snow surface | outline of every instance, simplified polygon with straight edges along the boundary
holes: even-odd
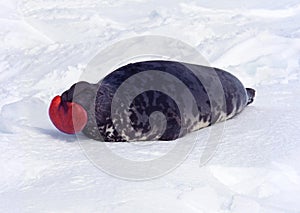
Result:
[[[300,4],[298,0],[265,1],[177,0],[158,1],[132,0],[125,1],[115,0],[26,0],[0,0],[0,146],[0,212],[192,212],[214,213],[219,212],[250,213],[291,213],[300,212],[300,145],[299,141],[300,111],[300,86],[299,82],[300,56]],[[50,100],[77,81],[88,63],[98,51],[120,40],[140,35],[159,35],[172,37],[184,41],[197,49],[211,65],[228,70],[237,76],[248,87],[254,87],[257,91],[257,99],[238,116],[226,122],[221,142],[210,161],[203,165],[199,164],[205,145],[201,141],[207,137],[210,128],[202,129],[183,138],[178,141],[200,140],[185,161],[175,169],[161,177],[143,181],[131,181],[109,175],[99,169],[89,161],[75,137],[58,132],[49,121],[47,111]],[[129,158],[143,160],[163,155],[170,144],[174,146],[176,142],[144,142],[139,145],[129,143],[109,145],[119,155]],[[222,129],[224,124],[216,124],[215,129]]]

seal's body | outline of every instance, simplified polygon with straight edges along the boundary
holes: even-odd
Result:
[[[64,118],[64,121],[71,119],[76,121],[87,120],[84,126],[79,127],[74,123],[74,131],[64,131],[63,122],[53,122],[59,129],[67,133],[73,133],[82,130],[85,135],[96,140],[116,142],[121,141],[152,140],[173,140],[183,136],[188,133],[221,121],[231,118],[240,112],[253,101],[255,93],[253,89],[245,88],[237,78],[228,72],[215,68],[172,61],[145,61],[126,65],[114,71],[108,75],[97,84],[90,84],[86,82],[78,82],[62,94],[61,99],[57,98],[56,102],[64,106],[64,111],[69,110],[68,103],[75,103],[72,109],[76,109],[70,118]],[[55,114],[56,104],[53,108],[51,103],[50,110],[50,120],[59,120]],[[86,113],[85,117],[81,112],[81,106]]]

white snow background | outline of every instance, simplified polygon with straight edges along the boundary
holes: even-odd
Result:
[[[187,0],[155,0],[151,1],[141,0],[26,0],[0,0],[0,212],[138,212],[237,213],[293,213],[300,212],[300,111],[300,87],[299,83],[300,63],[300,0],[261,1]],[[245,86],[255,88],[258,93],[254,103],[233,119],[227,121],[225,127],[221,143],[213,157],[205,166],[199,165],[203,145],[198,143],[186,160],[176,169],[162,177],[146,181],[127,181],[108,175],[94,166],[86,157],[80,147],[75,136],[66,135],[56,130],[49,120],[47,111],[49,103],[54,96],[61,93],[75,83],[91,58],[101,49],[123,39],[140,35],[159,35],[172,37],[184,41],[197,49],[208,61],[211,65],[228,70],[239,78]],[[152,149],[147,150],[141,146],[129,147],[128,143],[113,145],[118,152],[128,155],[134,150],[140,157],[163,154],[159,152],[164,149],[165,142],[158,142]],[[191,140],[194,136],[206,138],[208,131],[208,127],[179,140]]]

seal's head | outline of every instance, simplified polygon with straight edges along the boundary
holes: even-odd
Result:
[[[56,128],[65,133],[70,134],[74,134],[81,131],[86,125],[88,120],[88,116],[86,111],[82,105],[73,101],[74,87],[75,89],[74,84],[70,89],[64,92],[61,96],[57,96],[52,99],[49,109],[49,116],[52,122]]]

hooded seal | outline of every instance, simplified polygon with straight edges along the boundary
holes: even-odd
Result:
[[[145,140],[173,140],[183,136],[190,132],[209,126],[215,123],[229,119],[241,112],[246,106],[253,102],[256,90],[249,88],[245,88],[237,78],[228,72],[217,68],[173,61],[160,61],[144,61],[125,65],[110,73],[96,84],[81,81],[73,85],[60,96],[56,96],[51,102],[49,110],[50,119],[57,128],[63,132],[70,134],[82,131],[88,137],[96,140],[114,142]]]

